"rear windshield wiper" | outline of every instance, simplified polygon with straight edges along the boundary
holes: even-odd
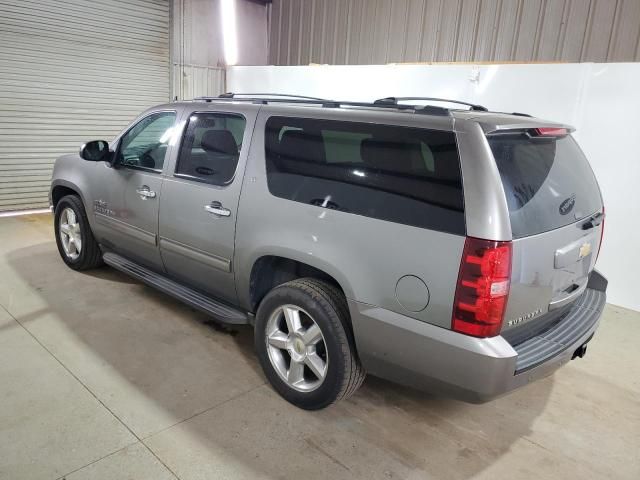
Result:
[[[595,227],[601,224],[604,219],[604,215],[602,212],[598,212],[589,218],[582,226],[582,230],[587,230]]]

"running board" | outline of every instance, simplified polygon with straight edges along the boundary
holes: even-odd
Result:
[[[120,256],[119,255],[109,252],[103,255],[103,259],[106,264],[159,290],[187,304],[192,307],[212,316],[221,322],[229,324],[250,324],[250,319],[246,314],[239,310],[235,309],[217,301],[212,298],[167,278]]]

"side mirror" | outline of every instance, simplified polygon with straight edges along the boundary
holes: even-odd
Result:
[[[114,153],[109,150],[109,143],[103,140],[96,140],[85,143],[80,149],[80,153],[79,154],[82,159],[95,162],[105,161],[110,162]]]

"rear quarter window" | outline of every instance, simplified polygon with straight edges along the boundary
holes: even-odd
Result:
[[[367,123],[302,118],[272,117],[266,123],[265,146],[268,188],[273,195],[292,201],[333,209],[352,214],[450,233],[465,234],[463,197],[459,157],[454,133],[450,132]]]
[[[491,135],[487,137],[500,174],[505,193],[510,216],[513,238],[520,238],[553,230],[576,222],[602,209],[600,193],[595,177],[587,160],[575,141],[570,135],[559,137],[539,137],[531,136],[526,132],[519,132]]]

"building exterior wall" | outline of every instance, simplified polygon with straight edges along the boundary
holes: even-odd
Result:
[[[172,98],[189,99],[199,96],[215,96],[225,91],[225,61],[220,0],[172,0],[172,54],[173,74],[172,81],[173,91]],[[265,65],[267,61],[268,34],[267,25],[268,11],[265,5],[246,0],[235,0],[236,15],[237,47],[238,52],[237,65]]]
[[[640,0],[273,0],[270,10],[269,47],[269,64],[290,65],[314,63],[343,64],[377,64],[411,62],[621,62],[640,61]]]

